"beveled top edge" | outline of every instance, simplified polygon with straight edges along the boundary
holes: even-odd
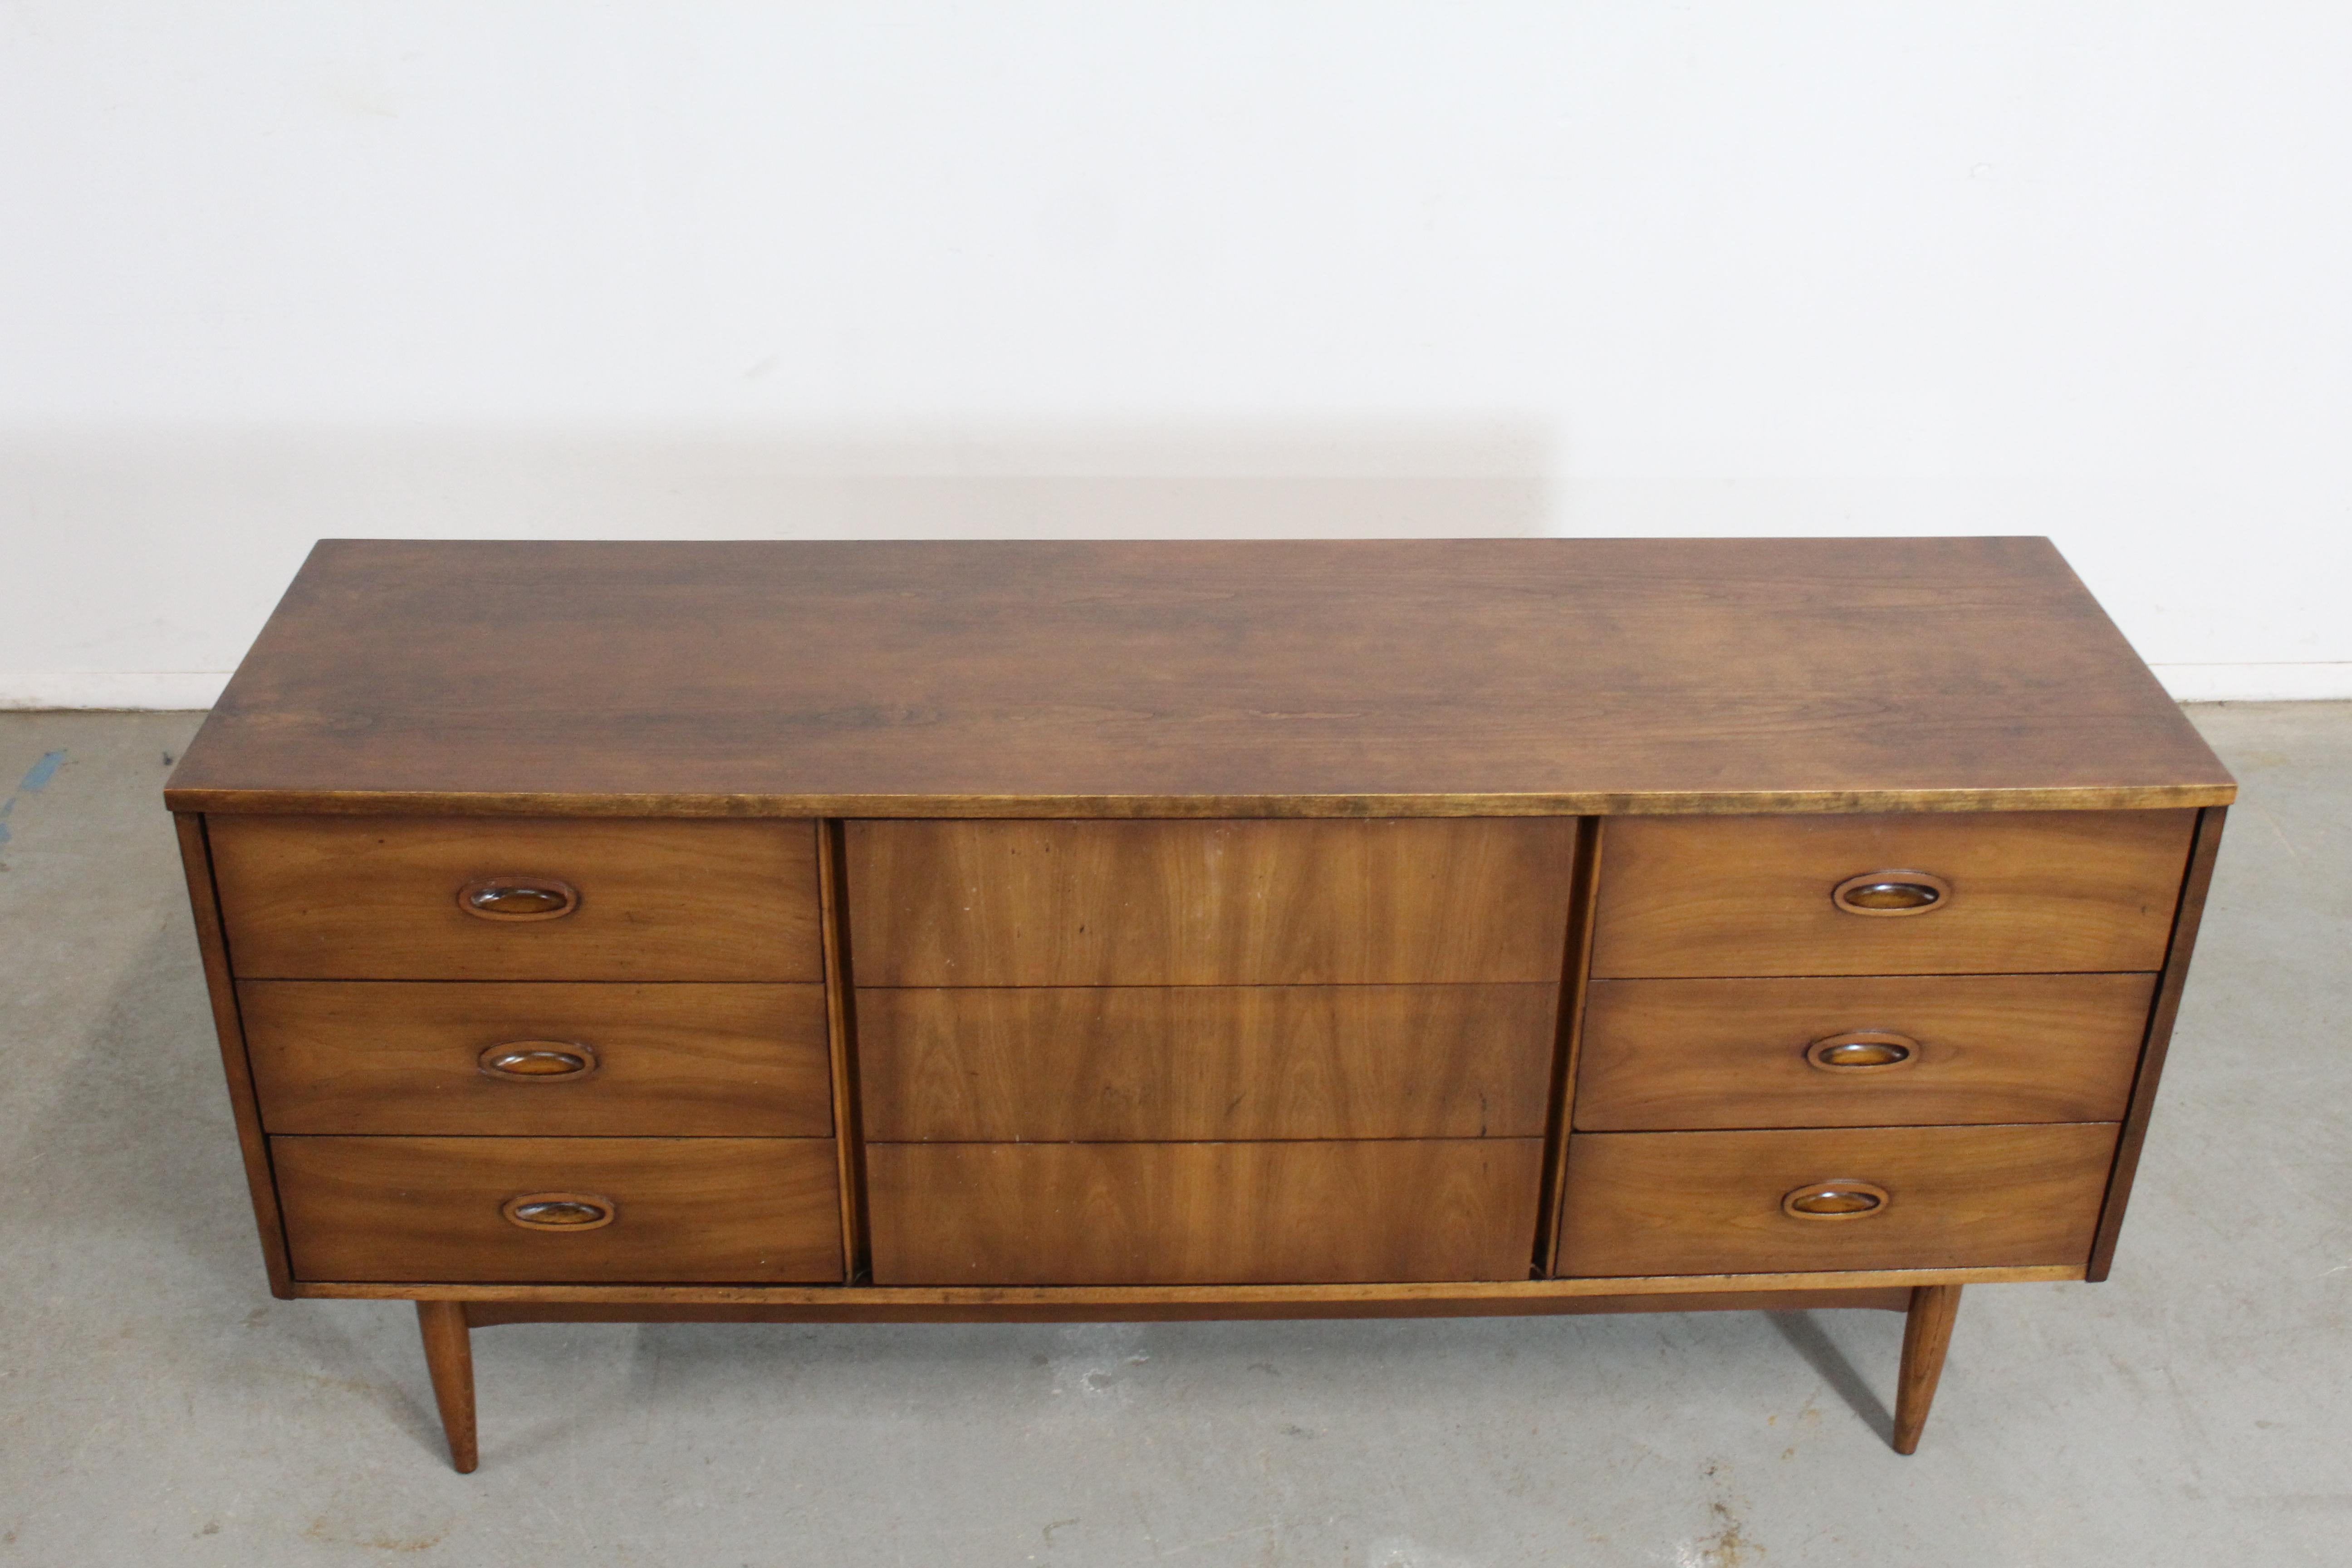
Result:
[[[1799,815],[2151,810],[2223,806],[2235,801],[2238,787],[2229,784],[2125,785],[2104,787],[1872,791],[1647,792],[1630,794],[1251,796],[1183,795],[775,795],[603,794],[558,795],[510,793],[166,789],[165,805],[173,812],[231,815],[394,816],[793,819],[823,818],[1041,819],[1355,818]]]

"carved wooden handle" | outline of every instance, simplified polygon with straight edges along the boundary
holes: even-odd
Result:
[[[500,1081],[539,1085],[576,1082],[595,1073],[600,1064],[593,1047],[580,1042],[547,1040],[518,1040],[486,1047],[478,1057],[479,1070],[486,1076]]]
[[[1783,1196],[1781,1210],[1791,1217],[1808,1220],[1853,1220],[1885,1213],[1892,1199],[1885,1188],[1867,1182],[1844,1178],[1836,1178],[1799,1186]]]
[[[531,874],[509,874],[480,879],[468,883],[457,892],[458,907],[470,915],[486,920],[504,921],[547,921],[565,917],[578,909],[581,900],[578,889],[562,879]]]
[[[618,1211],[614,1201],[604,1196],[574,1193],[539,1193],[520,1195],[507,1201],[501,1207],[501,1216],[517,1226],[531,1230],[573,1232],[597,1229],[613,1223]]]
[[[1833,905],[1843,912],[1866,916],[1904,916],[1924,914],[1948,906],[1953,896],[1953,886],[1946,879],[1932,873],[1908,869],[1892,869],[1869,872],[1843,879],[1832,891]]]
[[[1841,1033],[1813,1041],[1805,1051],[1805,1061],[1813,1068],[1843,1075],[1878,1071],[1916,1062],[1920,1047],[1918,1040],[1894,1031],[1858,1030]]]

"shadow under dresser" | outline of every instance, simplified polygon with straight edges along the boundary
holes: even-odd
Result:
[[[265,1260],[277,1296],[413,1299],[457,1468],[477,1463],[470,1331],[533,1321],[932,1321],[1481,1314],[1851,1306],[1906,1311],[1893,1446],[1916,1447],[1965,1284],[2105,1279],[2114,1255],[2233,783],[2045,540],[908,543],[320,542],[168,783]]]

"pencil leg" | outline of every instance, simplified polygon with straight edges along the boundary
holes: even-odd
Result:
[[[419,1300],[416,1304],[422,1338],[432,1382],[455,1468],[461,1474],[475,1471],[478,1462],[475,1390],[470,1347],[470,1332],[463,1302]]]
[[[1893,1433],[1893,1447],[1905,1456],[1915,1453],[1938,1384],[1963,1287],[1956,1284],[1914,1287],[1906,1316]]]

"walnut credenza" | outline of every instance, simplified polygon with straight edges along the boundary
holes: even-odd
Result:
[[[457,1466],[475,1466],[470,1330],[525,1321],[1089,1319],[1866,1306],[1907,1310],[1894,1446],[1915,1447],[1965,1283],[2104,1279],[2113,1256],[2233,783],[2044,540],[1163,543],[320,543],[169,784],[265,1258],[278,1296],[414,1298]]]

